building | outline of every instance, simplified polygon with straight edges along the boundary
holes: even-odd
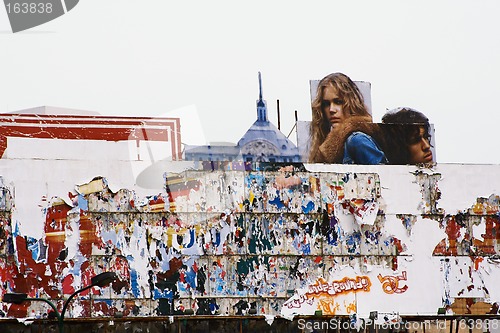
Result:
[[[259,72],[259,98],[256,103],[257,109],[257,119],[238,142],[237,144],[220,143],[212,144],[205,146],[185,146],[185,160],[196,161],[233,161],[256,162],[300,162],[301,158],[298,149],[295,144],[291,141],[273,124],[268,119],[266,102],[263,98],[262,89],[261,75]]]

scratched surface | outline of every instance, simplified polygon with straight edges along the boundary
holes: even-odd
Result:
[[[377,172],[329,171],[304,171],[289,167],[279,170],[189,170],[179,173],[164,173],[164,191],[141,196],[132,188],[110,189],[109,178],[98,176],[68,189],[68,197],[52,197],[41,205],[44,217],[42,238],[22,234],[12,215],[16,208],[15,183],[3,184],[0,190],[0,273],[1,292],[24,292],[33,297],[48,297],[61,307],[62,299],[89,283],[92,276],[104,271],[115,271],[119,279],[109,286],[80,294],[69,306],[69,315],[82,317],[109,316],[119,311],[128,316],[146,316],[180,314],[188,308],[205,315],[239,315],[254,309],[260,314],[288,317],[316,313],[367,316],[370,311],[433,314],[441,307],[452,313],[494,313],[500,298],[494,287],[499,277],[499,196],[493,193],[477,198],[466,206],[446,211],[440,204],[442,175],[429,169],[408,172],[404,179],[414,191],[414,211],[406,212],[394,208],[395,195]],[[14,317],[47,316],[46,304],[27,303],[19,305],[0,304],[1,312]],[[414,302],[425,291],[422,303]]]

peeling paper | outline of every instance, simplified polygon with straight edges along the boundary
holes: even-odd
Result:
[[[352,200],[348,202],[349,207],[346,205],[350,213],[352,213],[355,219],[358,224],[362,224],[373,225],[375,222],[379,209],[379,204],[376,202],[357,199],[356,200]]]
[[[425,172],[418,174],[420,188],[409,186],[415,193],[415,204],[422,199],[427,205],[424,211],[410,213],[390,208],[392,216],[385,210],[384,199],[399,193],[389,193],[381,186],[376,173],[301,172],[221,171],[202,172],[191,169],[168,181],[169,191],[138,197],[134,188],[122,188],[112,192],[104,178],[95,178],[81,188],[78,197],[71,197],[72,207],[55,196],[49,205],[44,201],[45,239],[28,237],[9,227],[23,221],[4,220],[7,227],[0,227],[14,242],[19,268],[4,268],[0,260],[0,276],[2,284],[12,286],[27,281],[34,287],[29,292],[52,293],[50,297],[57,300],[90,281],[90,277],[104,270],[117,272],[120,278],[107,289],[94,291],[92,312],[106,317],[117,308],[131,316],[147,316],[155,313],[161,299],[176,311],[190,308],[207,315],[233,315],[236,310],[247,311],[249,298],[256,300],[252,307],[266,312],[266,321],[271,326],[277,314],[292,319],[295,315],[314,314],[319,308],[326,314],[350,315],[355,321],[358,311],[381,308],[394,303],[396,293],[408,298],[418,295],[420,267],[430,268],[426,282],[435,294],[423,295],[418,310],[459,303],[462,296],[482,298],[468,308],[477,309],[499,299],[494,288],[497,278],[499,237],[498,196],[479,198],[469,207],[460,207],[450,215],[438,208],[440,174]],[[346,277],[366,277],[374,284],[355,298],[355,292],[341,293],[309,297],[308,289],[322,279],[331,287]],[[83,300],[72,305],[72,312],[84,316],[89,307]],[[401,302],[401,307],[413,311],[412,305]],[[46,250],[39,247],[46,240]],[[455,258],[459,253],[462,257],[458,263]],[[407,173],[408,183],[414,179]],[[391,197],[389,203],[399,202]]]
[[[415,180],[414,182],[420,186],[420,191],[422,196],[422,200],[419,204],[418,207],[422,214],[443,214],[444,210],[438,207],[438,201],[441,197],[441,192],[438,186],[438,182],[442,180],[441,174],[437,173],[432,173],[431,170],[420,169],[413,173],[415,176]]]
[[[104,178],[100,177],[97,177],[90,182],[86,184],[78,185],[74,189],[80,194],[86,195],[92,193],[100,192],[105,189],[107,185]]]

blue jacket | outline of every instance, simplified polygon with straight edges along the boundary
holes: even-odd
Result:
[[[360,164],[364,165],[387,164],[388,161],[384,153],[372,137],[362,132],[357,131],[349,135],[345,142],[344,147],[343,164]]]

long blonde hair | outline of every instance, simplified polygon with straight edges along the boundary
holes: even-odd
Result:
[[[343,102],[342,107],[346,115],[353,116],[371,116],[367,109],[362,95],[359,89],[356,85],[349,77],[342,73],[332,73],[325,77],[319,82],[316,95],[312,103],[312,120],[310,126],[310,139],[311,141],[309,157],[309,162],[315,162],[316,157],[319,147],[324,141],[331,129],[331,125],[329,120],[324,114],[322,105],[325,87],[334,87],[338,96]]]

